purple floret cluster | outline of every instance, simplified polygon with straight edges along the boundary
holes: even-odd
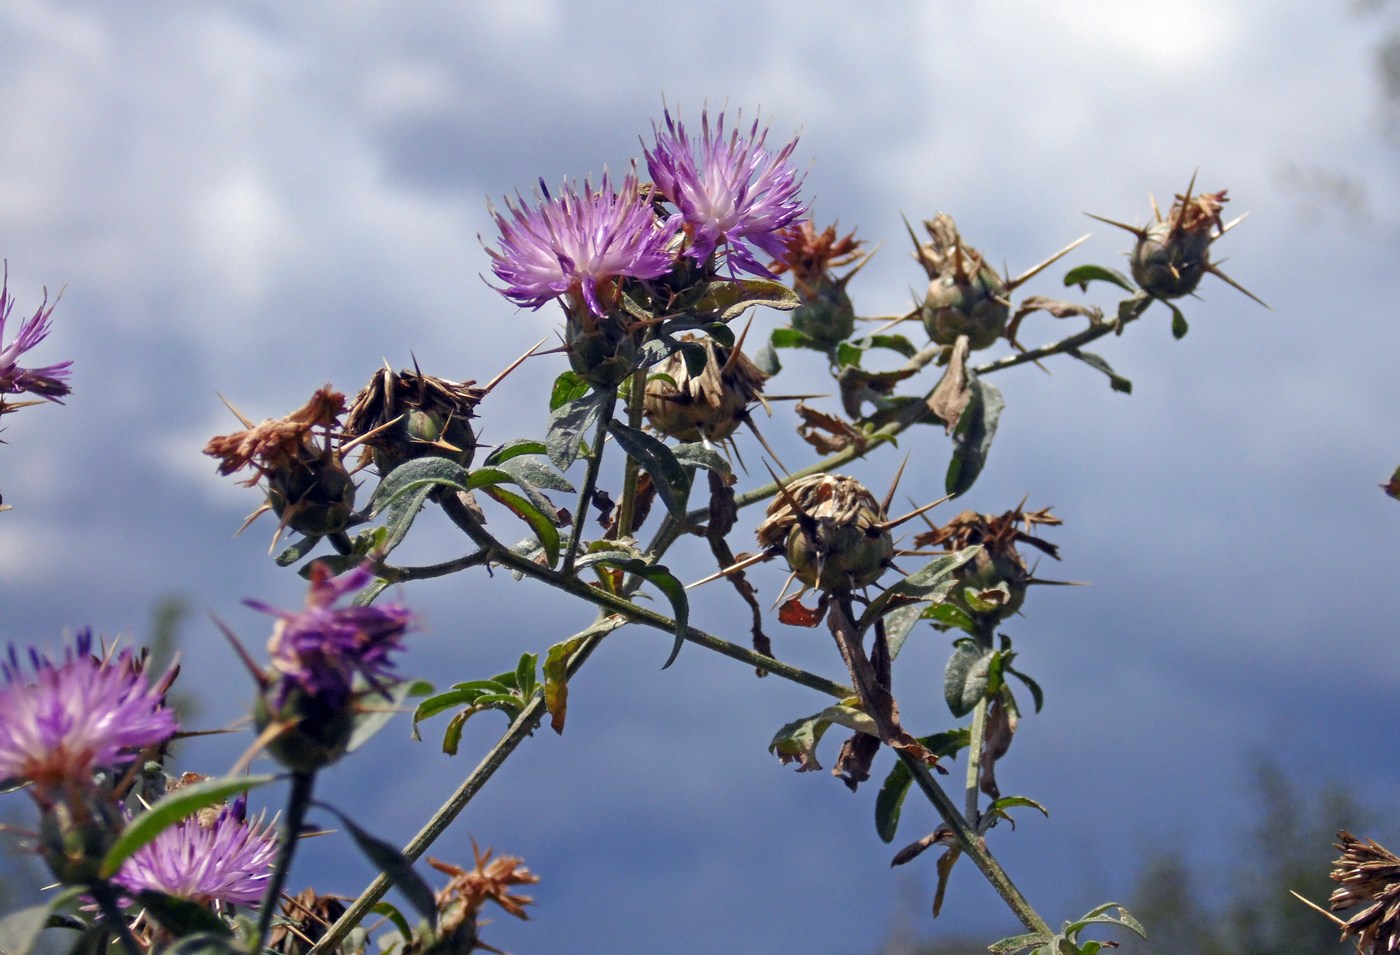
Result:
[[[616,307],[621,281],[659,279],[686,259],[713,273],[722,261],[731,278],[741,272],[772,277],[754,251],[776,258],[783,252],[782,231],[804,216],[807,206],[797,197],[802,178],[790,164],[797,137],[774,152],[766,144],[768,132],[755,121],[745,135],[737,127],[727,132],[723,111],[712,126],[707,111],[702,112],[699,137],[693,138],[682,122],[665,110],[664,127],[654,127],[655,142],[644,154],[651,184],[641,184],[631,172],[616,191],[605,174],[599,188],[566,183],[557,196],[542,183],[533,208],[521,197],[506,200],[506,212],[490,211],[500,233],[499,248],[487,250],[502,294],[520,306],[535,308],[560,298],[573,315],[584,309],[600,318]]]

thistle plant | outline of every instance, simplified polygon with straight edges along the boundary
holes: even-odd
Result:
[[[1034,556],[1060,559],[1049,508],[939,513],[938,505],[969,493],[987,466],[1005,400],[989,378],[1020,366],[1072,358],[1127,394],[1132,384],[1086,346],[1124,332],[1160,302],[1178,339],[1188,330],[1177,302],[1218,266],[1209,257],[1226,193],[1187,193],[1135,237],[1129,274],[1087,263],[1066,272],[1063,290],[1116,288],[1126,295],[1108,306],[1020,291],[1078,245],[1078,239],[1018,276],[997,272],[946,213],[929,218],[912,254],[926,289],[901,316],[862,316],[853,282],[870,257],[853,233],[816,225],[795,164],[796,136],[774,149],[762,121],[702,110],[697,129],[669,107],[623,178],[573,179],[489,209],[497,235],[483,242],[494,286],[511,306],[538,311],[557,302],[560,347],[520,359],[563,363],[547,396],[523,396],[548,417],[542,432],[486,445],[482,423],[515,363],[482,387],[451,369],[375,370],[354,399],[327,383],[298,410],[212,438],[204,451],[260,496],[252,515],[275,514],[274,560],[309,579],[301,610],[248,600],[271,618],[265,657],[224,627],[250,674],[254,741],[231,774],[177,785],[165,745],[176,728],[161,698],[174,674],[152,681],[131,650],[94,657],[86,634],[60,659],[11,650],[0,693],[0,776],[31,793],[42,820],[31,840],[63,887],[37,909],[4,921],[0,949],[24,955],[50,914],[81,926],[86,938],[127,951],[363,952],[370,911],[389,912],[393,926],[376,939],[392,952],[495,950],[480,935],[487,904],[523,919],[536,876],[518,858],[475,848],[473,861],[428,859],[441,881],[435,891],[415,864],[543,721],[562,733],[572,705],[571,679],[612,631],[635,625],[669,637],[664,671],[688,644],[814,691],[822,701],[775,731],[770,752],[805,773],[821,770],[823,736],[835,724],[851,732],[831,763],[842,784],[862,794],[886,749],[892,760],[871,807],[880,838],[893,843],[902,822],[924,832],[893,855],[902,865],[939,846],[931,893],[937,916],[963,856],[993,885],[1026,932],[992,944],[993,952],[1092,953],[1113,943],[1083,936],[1104,927],[1144,931],[1113,902],[1053,928],[1018,889],[993,852],[1015,810],[1046,810],[1031,794],[1003,794],[999,778],[1021,721],[1040,709],[1046,689],[1020,667],[1014,642],[1039,578]],[[456,756],[471,717],[499,710],[510,724],[452,796],[402,849],[388,845],[316,795],[317,778],[402,707],[411,707],[414,739],[443,715],[442,749]],[[397,663],[421,621],[402,601],[417,579],[500,570],[489,587],[552,588],[591,608],[594,618],[550,644],[513,644],[502,672],[412,681]],[[313,815],[343,830],[382,873],[353,900],[288,887],[298,843]],[[913,488],[927,504],[891,517],[903,463],[880,496],[841,470],[859,457],[881,462],[906,432],[920,432],[918,472],[937,456],[942,486]],[[926,673],[905,677],[899,651],[911,640],[937,640],[950,648],[942,678],[948,721],[931,726],[906,726],[897,697],[932,682]],[[44,306],[0,357],[0,392],[27,391],[54,402],[67,392],[67,363],[24,372],[14,362],[48,331]],[[769,407],[784,349],[820,352],[831,377],[831,404],[809,395],[789,413]],[[752,613],[751,647],[691,625],[691,602],[739,598]],[[401,562],[396,550],[421,521],[460,531],[462,554],[431,566]],[[833,678],[783,661],[784,635],[824,624],[834,637]],[[790,469],[751,426],[756,406],[811,445],[815,458]],[[766,561],[786,563],[792,576],[779,594],[761,594],[745,572]],[[715,565],[672,569],[671,550],[686,535],[704,539]],[[1079,326],[1068,335],[1028,348],[1029,328],[1044,315]],[[247,803],[283,781],[287,799],[272,818]],[[770,322],[766,340],[750,359],[742,348],[753,322]],[[420,919],[416,925],[382,898],[393,886]],[[964,760],[960,794],[950,766]],[[254,759],[274,769],[250,776]]]

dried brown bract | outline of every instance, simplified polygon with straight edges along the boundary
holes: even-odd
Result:
[[[318,895],[314,889],[308,888],[296,895],[284,897],[281,906],[283,919],[275,922],[270,932],[268,946],[269,950],[280,955],[306,955],[325,934],[329,926],[339,919],[346,910],[345,897]]]
[[[345,427],[347,435],[361,438],[361,443],[371,450],[376,467],[383,476],[407,460],[427,456],[445,457],[465,467],[470,466],[476,446],[476,436],[469,421],[486,392],[471,381],[459,383],[409,370],[396,373],[386,366],[377,372],[350,405]]]
[[[466,870],[454,864],[428,858],[428,864],[450,877],[448,883],[436,895],[440,928],[444,935],[466,931],[476,947],[485,947],[475,941],[475,925],[481,909],[489,901],[494,902],[508,913],[521,919],[529,919],[524,907],[533,903],[533,897],[511,893],[513,887],[539,883],[539,877],[529,871],[521,858],[503,855],[493,858],[493,849],[482,852],[473,839],[474,869]]]
[[[854,479],[842,475],[820,474],[801,478],[786,485],[770,505],[766,517],[756,530],[758,543],[771,550],[782,550],[796,576],[809,586],[828,591],[847,592],[872,584],[889,564],[895,550],[884,510],[872,493]]]
[[[767,376],[754,365],[739,348],[729,348],[705,337],[702,343],[704,363],[697,373],[692,373],[682,350],[675,352],[654,367],[647,380],[644,405],[649,424],[659,432],[681,441],[722,441],[728,439],[742,423],[749,421],[749,409],[754,403],[763,401],[762,392]],[[683,341],[698,341],[695,335],[685,335]]]
[[[1338,834],[1339,842],[1334,845],[1342,854],[1333,864],[1332,879],[1340,884],[1330,897],[1328,906],[1334,913],[1365,905],[1342,924],[1342,940],[1353,937],[1362,950],[1375,954],[1400,951],[1400,859],[1373,840],[1359,838],[1342,829]]]
[[[819,233],[809,219],[784,231],[784,255],[770,267],[775,274],[790,271],[793,276],[793,287],[802,303],[790,315],[791,325],[821,345],[833,346],[853,335],[856,317],[846,287],[870,256],[862,256],[854,231],[840,238],[834,224]],[[858,263],[843,276],[834,275],[833,268]]]
[[[353,510],[355,486],[342,463],[340,417],[345,409],[345,396],[327,385],[317,391],[301,409],[279,420],[268,419],[257,425],[239,415],[247,430],[210,439],[203,452],[220,460],[219,473],[228,475],[248,466],[257,472],[243,483],[250,486],[266,479],[267,503],[252,514],[249,521],[269,507],[281,518],[278,531],[287,526],[309,535],[323,535],[343,531],[349,525]]]
[[[962,586],[950,598],[975,616],[988,615],[995,621],[1014,614],[1021,606],[1028,586],[1037,583],[1018,548],[1020,544],[1030,545],[1059,560],[1058,547],[1032,533],[1039,526],[1055,526],[1063,522],[1046,508],[1026,513],[1019,507],[997,516],[967,511],[956,516],[946,524],[915,536],[914,542],[917,547],[937,547],[953,552],[974,545],[982,545],[979,553],[955,572]],[[965,590],[973,591],[970,598]]]

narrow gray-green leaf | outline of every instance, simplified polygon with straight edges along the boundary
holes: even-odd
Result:
[[[544,442],[534,439],[519,438],[510,440],[498,446],[488,454],[484,461],[487,466],[497,466],[513,458],[523,455],[547,455],[547,447]]]
[[[991,658],[995,651],[981,647],[972,639],[959,639],[945,669],[945,700],[955,718],[963,716],[970,712],[985,695]]]
[[[945,480],[945,489],[948,494],[956,496],[966,492],[973,484],[985,465],[987,456],[997,428],[1000,414],[1004,407],[1004,401],[999,390],[968,372],[968,384],[971,394],[953,432],[954,451]]]
[[[28,955],[42,931],[47,925],[50,917],[56,910],[79,896],[83,887],[69,887],[46,897],[44,902],[9,913],[0,919],[0,951],[10,955]]]
[[[543,547],[549,566],[553,567],[559,560],[560,538],[553,520],[532,502],[523,497],[496,486],[483,488],[483,493],[503,504],[530,526]]]
[[[433,685],[425,680],[400,681],[387,689],[391,698],[387,700],[380,696],[366,697],[367,703],[363,710],[356,715],[354,726],[346,751],[353,752],[378,733],[401,708],[410,696],[425,696],[433,691]]]
[[[325,803],[317,801],[317,805],[335,815],[346,828],[360,850],[389,880],[404,896],[419,914],[435,929],[437,924],[437,908],[433,891],[412,867],[412,863],[394,846],[366,832],[340,811]]]
[[[109,879],[133,853],[153,840],[163,831],[204,808],[218,804],[234,796],[270,782],[277,777],[270,775],[257,775],[209,779],[180,789],[166,795],[145,811],[129,821],[104,858],[100,875]]]
[[[1130,292],[1136,291],[1137,287],[1129,278],[1119,271],[1106,267],[1089,264],[1076,267],[1069,271],[1064,278],[1064,285],[1068,287],[1074,285],[1080,286],[1081,290],[1087,290],[1088,284],[1093,281],[1106,281],[1116,285]]]
[[[441,457],[431,456],[411,460],[397,467],[383,479],[374,494],[371,504],[371,516],[377,516],[398,496],[425,486],[446,486],[460,491],[468,489],[470,473],[457,463]]]
[[[695,307],[695,311],[715,315],[727,323],[739,317],[750,307],[762,306],[785,311],[792,310],[801,303],[794,291],[783,284],[765,279],[749,278],[724,281],[712,281]]]
[[[595,428],[606,396],[600,392],[593,392],[567,402],[552,411],[547,424],[546,442],[549,459],[559,470],[564,471],[579,457],[581,435],[591,435]]]
[[[656,437],[617,421],[611,421],[608,426],[619,446],[649,474],[660,498],[674,516],[682,519],[685,515],[690,486],[690,475],[668,447]]]

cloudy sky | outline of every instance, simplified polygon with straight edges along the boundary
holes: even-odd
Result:
[[[1272,756],[1303,780],[1340,777],[1378,806],[1394,803],[1400,509],[1375,489],[1400,459],[1396,419],[1396,151],[1384,141],[1372,52],[1385,22],[1340,3],[944,2],[635,4],[123,3],[10,0],[0,10],[0,248],[21,313],[62,288],[55,329],[36,359],[76,361],[70,402],[9,415],[1,455],[0,639],[55,644],[66,627],[141,635],[161,597],[188,600],[186,678],[210,727],[236,718],[250,689],[204,612],[214,612],[258,646],[267,626],[240,598],[298,605],[304,586],[266,556],[271,522],[232,534],[257,501],[199,454],[208,437],[235,426],[219,394],[255,419],[286,414],[326,381],[353,393],[384,360],[454,379],[487,379],[559,322],[550,309],[521,313],[486,286],[487,203],[535,183],[624,169],[666,104],[761,109],[780,139],[795,133],[815,218],[853,228],[882,251],[851,288],[863,314],[903,311],[919,279],[900,220],[953,213],[969,241],[1016,272],[1091,229],[1072,261],[1119,265],[1126,237],[1083,212],[1140,223],[1192,175],[1252,216],[1218,246],[1228,271],[1274,307],[1268,312],[1210,277],[1187,310],[1192,333],[1177,343],[1157,311],[1098,350],[1136,385],[1125,398],[1083,366],[1024,367],[996,377],[1008,404],[987,471],[964,505],[986,511],[1051,504],[1065,520],[1054,575],[1093,585],[1036,591],[1009,629],[1049,702],[1025,722],[1000,776],[1004,789],[1044,801],[1052,814],[994,834],[993,849],[1052,924],[1129,891],[1137,853],[1169,844],[1216,863],[1246,816],[1249,760]],[[894,872],[871,824],[874,787],[853,795],[826,774],[794,775],[765,752],[774,729],[824,701],[691,647],[663,674],[664,638],[627,629],[612,637],[576,681],[567,735],[538,734],[432,852],[468,859],[470,838],[523,857],[543,878],[532,923],[497,920],[486,938],[516,952],[874,951],[906,908],[922,913],[932,893],[932,858]],[[592,614],[530,584],[480,574],[410,586],[401,595],[428,623],[404,667],[444,683],[494,674],[585,625]],[[498,716],[474,720],[456,761],[393,725],[361,759],[335,771],[323,794],[390,839],[405,840],[495,737]],[[929,631],[902,656],[895,685],[907,723],[924,733],[949,725],[940,690],[948,637]],[[527,363],[483,409],[487,441],[540,433],[556,358]],[[1015,926],[968,865],[956,874],[939,930],[1007,935]],[[324,839],[292,880],[354,895],[371,872]],[[839,678],[842,668],[825,634],[772,626],[779,655]],[[933,430],[909,438],[911,497],[937,494],[948,444]],[[695,612],[700,624],[743,640],[745,610],[717,588]],[[247,743],[246,736],[186,752],[187,768],[216,773]],[[426,561],[465,550],[447,529],[425,525],[408,550]],[[1330,202],[1316,186],[1342,178],[1365,189],[1362,207]],[[882,488],[898,461],[888,449],[854,470]],[[821,388],[818,363],[793,360],[790,391]],[[1055,320],[1029,319],[1025,341],[1059,337]],[[935,818],[910,806],[902,834],[917,838]],[[782,412],[764,431],[799,457]],[[1050,272],[1027,291],[1056,294]]]

